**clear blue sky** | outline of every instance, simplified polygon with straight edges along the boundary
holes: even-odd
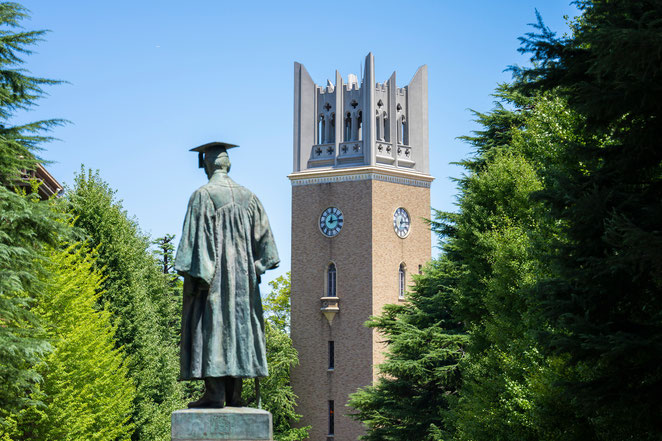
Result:
[[[483,111],[491,109],[494,86],[511,78],[505,67],[528,62],[517,52],[519,36],[530,31],[537,7],[548,26],[561,34],[568,29],[563,16],[577,14],[569,0],[379,1],[332,2],[292,1],[156,0],[126,1],[27,0],[22,2],[33,13],[25,28],[51,30],[25,65],[34,75],[64,80],[71,84],[50,88],[38,108],[20,119],[64,118],[73,122],[53,132],[61,141],[47,145],[42,157],[56,162],[48,168],[62,183],[71,183],[80,166],[99,170],[146,233],[156,238],[170,232],[179,235],[189,195],[207,179],[197,167],[197,157],[187,149],[214,140],[238,143],[242,148],[231,150],[232,177],[255,192],[266,206],[282,259],[281,268],[269,273],[268,280],[290,269],[291,189],[286,175],[292,171],[293,61],[303,62],[316,83],[323,84],[338,69],[345,79],[350,72],[358,75],[366,53],[375,54],[376,76],[381,83],[397,70],[399,87],[407,84],[420,64],[428,64],[431,174],[437,178],[432,187],[432,207],[453,211],[456,191],[449,177],[461,175],[462,169],[448,164],[466,157],[470,149],[456,138],[477,128],[468,109]]]

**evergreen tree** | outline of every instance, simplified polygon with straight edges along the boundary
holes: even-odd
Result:
[[[26,171],[35,169],[39,160],[35,154],[41,149],[41,144],[52,139],[42,133],[47,130],[64,122],[59,119],[44,120],[13,126],[11,122],[18,111],[28,110],[36,105],[36,101],[44,95],[43,86],[58,84],[58,81],[31,76],[20,66],[25,62],[21,57],[32,53],[31,48],[42,39],[46,31],[22,31],[21,22],[29,17],[26,9],[14,2],[0,2],[0,186],[9,187],[16,185]]]
[[[167,234],[164,236],[156,239],[152,243],[156,248],[152,251],[161,269],[164,281],[167,288],[167,292],[164,299],[165,303],[162,308],[163,313],[166,320],[164,321],[166,330],[169,330],[173,345],[178,346],[180,341],[181,327],[181,315],[183,300],[183,280],[174,269],[174,258],[175,248],[174,244],[175,234]],[[194,388],[191,392],[186,395],[190,396],[192,392],[195,396],[198,388]],[[184,385],[185,389],[190,389],[190,384]]]
[[[381,331],[388,346],[386,360],[379,368],[381,375],[376,384],[360,390],[351,396],[349,405],[358,411],[352,416],[367,425],[367,434],[361,439],[370,440],[445,440],[451,424],[449,409],[460,384],[458,365],[468,339],[461,323],[454,319],[449,307],[452,303],[449,298],[450,290],[457,282],[457,266],[443,256],[426,267],[422,276],[416,277],[413,291],[407,294],[408,305],[387,305],[381,316],[372,318],[367,325]]]
[[[553,90],[568,100],[569,107],[585,118],[583,142],[570,143],[561,153],[560,165],[549,177],[549,184],[544,196],[554,218],[562,225],[563,239],[548,249],[546,257],[554,266],[554,276],[540,282],[537,288],[546,316],[553,326],[538,336],[547,352],[568,358],[568,364],[578,375],[560,385],[565,401],[573,405],[590,426],[590,438],[608,440],[659,439],[662,428],[662,369],[660,365],[662,350],[662,174],[662,29],[662,5],[659,1],[595,0],[575,2],[583,14],[573,25],[573,34],[559,38],[539,20],[536,31],[523,38],[522,52],[531,53],[535,66],[527,69],[515,68],[515,74],[522,78],[521,92]]]
[[[558,151],[569,140],[575,140],[578,118],[568,111],[563,101],[552,94],[527,98],[503,84],[496,90],[497,104],[493,111],[475,114],[482,129],[464,138],[474,146],[475,156],[462,162],[468,173],[459,180],[458,213],[437,213],[432,225],[440,240],[443,253],[417,281],[408,304],[387,307],[382,315],[368,322],[380,330],[389,344],[386,362],[379,368],[384,375],[376,384],[353,396],[351,404],[359,411],[357,418],[368,424],[368,440],[452,439],[461,440],[519,440],[565,439],[560,422],[574,417],[557,395],[553,384],[567,375],[562,359],[542,355],[535,337],[546,326],[531,292],[536,280],[550,271],[545,261],[540,260],[536,250],[547,246],[558,230],[535,196],[543,188],[544,176],[558,161]]]
[[[35,187],[28,189],[28,195],[17,194],[13,187],[19,183],[24,173],[37,167],[37,154],[41,143],[50,139],[42,134],[61,120],[45,120],[14,126],[11,121],[19,111],[30,109],[43,94],[42,87],[58,82],[28,75],[20,66],[24,63],[22,56],[31,54],[30,48],[42,38],[44,31],[23,31],[19,23],[28,17],[26,10],[16,3],[0,2],[0,434],[6,424],[8,417],[26,405],[34,403],[29,397],[40,377],[33,367],[50,349],[38,318],[31,309],[44,293],[41,277],[47,259],[44,248],[57,242],[58,238],[66,229],[66,224],[61,221],[62,216],[50,208],[51,202],[42,202],[34,193]]]
[[[129,373],[137,388],[132,422],[136,428],[133,440],[165,440],[169,438],[170,412],[185,405],[184,389],[177,383],[178,373],[178,350],[173,335],[180,331],[171,329],[175,311],[170,297],[171,289],[159,263],[149,250],[150,240],[142,234],[135,220],[130,219],[108,185],[102,181],[98,173],[87,173],[82,170],[75,180],[75,186],[67,195],[70,212],[75,216],[75,225],[87,234],[91,245],[98,249],[97,265],[104,277],[99,303],[112,314],[112,322],[117,329],[116,338],[119,346],[123,347],[128,357],[127,365]]]
[[[535,336],[548,326],[531,291],[537,280],[550,275],[548,261],[539,258],[538,250],[548,248],[559,232],[555,222],[549,217],[536,195],[543,189],[547,170],[558,162],[558,153],[569,140],[575,141],[579,119],[553,94],[524,97],[504,85],[498,89],[497,96],[501,101],[493,112],[478,115],[478,120],[485,128],[465,139],[475,146],[478,157],[465,163],[471,172],[462,179],[458,213],[453,217],[451,245],[461,268],[456,290],[454,310],[457,319],[464,322],[471,337],[466,357],[461,364],[463,382],[458,400],[453,409],[455,425],[454,440],[526,440],[565,439],[569,433],[562,434],[563,423],[572,419],[572,413],[558,398],[554,384],[565,375],[563,360],[542,354]],[[495,135],[494,126],[501,127],[504,120],[518,122]]]
[[[263,304],[265,319],[265,328],[267,359],[269,376],[260,380],[260,393],[262,400],[262,407],[272,413],[273,421],[274,438],[278,441],[297,441],[307,439],[309,426],[298,428],[292,427],[294,423],[302,417],[295,412],[296,398],[290,383],[290,372],[292,367],[298,364],[298,354],[292,343],[289,333],[290,313],[290,272],[268,283],[273,290],[264,299]],[[244,380],[244,399],[255,404],[254,380]]]
[[[36,404],[30,397],[41,377],[34,367],[51,348],[38,317],[33,310],[35,303],[44,297],[46,291],[42,281],[48,260],[44,250],[47,245],[56,243],[58,238],[63,232],[65,224],[60,220],[61,216],[51,209],[49,202],[40,201],[36,194],[23,196],[0,187],[0,434],[7,417],[27,405]]]
[[[71,441],[84,441],[91,440],[104,441],[129,440],[134,427],[129,424],[136,389],[129,378],[122,351],[114,347],[114,328],[110,325],[110,312],[97,309],[96,304],[103,277],[95,267],[93,252],[83,246],[73,245],[50,253],[45,283],[48,294],[42,298],[35,310],[45,325],[53,350],[36,368],[44,379],[36,396],[45,406],[33,406],[21,412],[16,432],[13,436],[14,440]]]

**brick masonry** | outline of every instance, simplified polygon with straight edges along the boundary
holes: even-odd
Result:
[[[383,346],[379,334],[363,325],[370,315],[379,314],[385,304],[398,302],[398,271],[401,261],[406,264],[408,281],[431,257],[430,231],[422,218],[430,218],[430,203],[429,188],[376,180],[360,180],[292,186],[292,337],[294,345],[299,352],[300,365],[292,371],[292,385],[299,398],[298,412],[302,414],[301,425],[313,425],[309,436],[312,441],[327,440],[328,420],[328,400],[335,401],[335,440],[355,440],[363,431],[362,425],[346,416],[352,410],[345,406],[350,393],[373,382],[378,374],[376,367],[383,359]],[[340,311],[330,325],[320,311],[320,297],[326,295],[326,270],[330,262],[334,262],[337,269],[337,295],[340,299]],[[344,214],[344,227],[335,238],[326,238],[319,230],[319,217],[323,210],[331,206],[338,207]],[[409,213],[412,222],[410,234],[402,240],[393,231],[393,212],[403,206]],[[335,343],[335,370],[328,371],[328,343],[332,339]]]

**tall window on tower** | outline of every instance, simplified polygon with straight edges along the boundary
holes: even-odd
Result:
[[[329,399],[328,404],[328,434],[329,436],[333,436],[335,431],[334,424],[334,401]]]
[[[401,263],[399,267],[399,297],[400,299],[404,299],[405,292],[406,276],[406,268],[404,263]]]
[[[349,112],[346,114],[345,123],[345,131],[344,140],[347,141],[351,141],[352,139],[352,120],[351,115]]]
[[[327,272],[327,297],[336,297],[336,267],[333,262],[329,264]]]
[[[328,344],[328,370],[334,370],[335,366],[335,358],[334,341],[329,341]]]

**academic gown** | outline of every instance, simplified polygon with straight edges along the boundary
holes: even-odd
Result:
[[[263,312],[259,288],[259,276],[267,270],[278,266],[279,260],[276,246],[264,208],[255,195],[223,174],[215,174],[209,182],[194,192],[189,202],[174,267],[184,278],[180,364],[182,380],[200,379],[208,377],[263,377],[268,376]]]

